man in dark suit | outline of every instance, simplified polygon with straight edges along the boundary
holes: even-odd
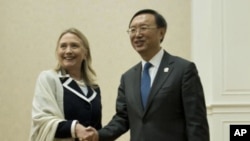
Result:
[[[130,129],[130,141],[209,141],[209,132],[204,95],[202,85],[195,64],[179,57],[171,55],[163,49],[162,49],[160,45],[164,38],[166,32],[167,24],[164,18],[156,11],[149,9],[145,9],[137,12],[132,18],[130,22],[128,31],[133,48],[138,52],[142,59],[142,61],[134,66],[122,75],[120,85],[118,91],[118,95],[116,103],[116,113],[108,124],[102,129],[98,131],[99,139],[101,141],[111,141],[116,139],[121,135]]]

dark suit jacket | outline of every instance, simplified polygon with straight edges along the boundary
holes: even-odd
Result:
[[[102,109],[100,92],[100,88],[98,87],[93,89],[89,86],[87,86],[88,90],[88,92],[86,96],[85,97],[84,93],[78,85],[72,78],[68,77],[63,77],[65,78],[60,78],[63,88],[63,111],[66,121],[63,121],[59,123],[56,131],[55,137],[58,138],[68,138],[72,137],[71,132],[71,125],[73,120],[78,120],[78,122],[85,126],[85,127],[90,126],[94,127],[95,129],[99,129],[102,127],[101,122],[102,115],[101,111]]]
[[[118,91],[118,95],[116,103],[116,113],[108,125],[99,131],[99,135],[100,141],[109,141],[114,140],[130,129],[130,141],[209,141],[209,129],[207,120],[206,109],[203,90],[195,64],[186,60],[169,54],[165,51],[157,73],[151,89],[147,104],[145,110],[143,108],[140,93],[141,67],[141,63],[139,63],[122,75],[120,85]]]

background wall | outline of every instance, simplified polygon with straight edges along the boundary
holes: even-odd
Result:
[[[204,89],[206,93],[208,116],[210,123],[210,129],[211,141],[229,141],[229,126],[235,124],[243,124],[250,125],[250,67],[249,62],[250,58],[249,54],[250,50],[250,17],[248,13],[250,12],[250,0],[212,0],[208,1],[194,0],[192,2],[192,46],[191,44],[192,52],[192,60],[194,60],[199,68],[201,78],[202,78]]]
[[[57,39],[61,32],[70,27],[75,27],[82,31],[88,38],[91,46],[93,61],[93,65],[98,75],[98,81],[102,89],[103,115],[103,124],[105,125],[111,118],[115,111],[115,101],[120,78],[121,74],[140,60],[139,56],[131,47],[128,36],[126,32],[130,18],[137,11],[144,8],[152,8],[162,13],[168,22],[168,31],[164,41],[161,46],[171,53],[185,58],[190,59],[191,34],[190,31],[190,6],[191,2],[187,0],[172,0],[156,1],[146,0],[142,1],[126,0],[121,1],[111,0],[104,1],[98,0],[89,1],[87,0],[76,0],[72,1],[66,0],[45,0],[41,1],[25,0],[16,0],[14,1],[0,0],[0,15],[1,19],[0,26],[0,124],[0,135],[1,141],[8,141],[19,140],[23,141],[28,140],[31,118],[31,106],[35,82],[38,74],[43,70],[54,68],[56,64],[55,53],[55,48]],[[120,141],[127,141],[129,138],[128,133],[117,140]]]

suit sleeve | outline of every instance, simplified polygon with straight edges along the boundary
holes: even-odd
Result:
[[[182,96],[185,115],[188,141],[209,141],[209,130],[207,118],[206,108],[204,94],[201,82],[199,77],[198,72],[194,63],[190,63],[185,69],[184,71],[184,75],[182,81]]]
[[[128,131],[129,127],[129,123],[127,113],[127,107],[125,93],[125,88],[123,80],[124,80],[122,75],[121,82],[121,83],[118,89],[118,94],[116,102],[116,113],[113,117],[112,119],[105,127],[98,131],[99,135],[99,141],[113,141],[127,131]]]
[[[79,121],[75,120],[66,120],[68,121],[63,121],[59,123],[55,134],[55,138],[76,138],[75,128],[76,124]]]

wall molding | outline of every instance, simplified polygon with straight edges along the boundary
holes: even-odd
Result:
[[[223,114],[250,114],[250,104],[248,103],[234,104],[230,104],[226,103],[224,104],[213,104],[207,105],[207,113],[208,115]]]

